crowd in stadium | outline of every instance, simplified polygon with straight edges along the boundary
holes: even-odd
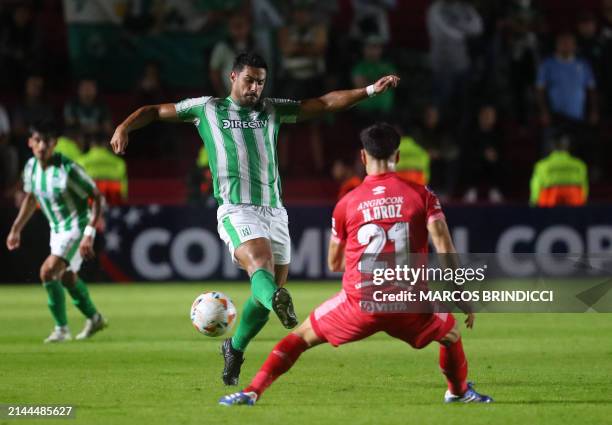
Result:
[[[0,3],[0,186],[4,203],[12,204],[19,187],[19,176],[29,153],[25,142],[30,123],[47,117],[61,121],[63,132],[58,151],[76,159],[91,152],[106,161],[104,150],[115,126],[134,105],[176,101],[192,95],[227,96],[232,61],[239,50],[261,51],[270,66],[267,96],[305,99],[337,88],[362,87],[391,72],[403,78],[399,89],[368,100],[339,116],[284,129],[279,144],[280,163],[286,186],[315,178],[324,182],[323,200],[335,199],[338,188],[359,180],[363,173],[356,159],[358,130],[379,119],[395,125],[404,137],[402,144],[407,175],[429,185],[448,201],[527,202],[530,178],[536,162],[561,145],[587,164],[591,200],[605,200],[610,194],[609,156],[612,126],[606,121],[612,111],[612,0],[575,1],[513,0],[425,0],[406,2],[399,0],[256,0],[215,2],[188,1],[198,14],[190,30],[215,40],[200,54],[206,67],[202,85],[179,88],[165,81],[169,65],[144,58],[131,90],[100,83],[106,70],[81,75],[73,68],[63,11],[66,2],[58,0],[10,1]],[[157,124],[134,134],[126,160],[129,179],[174,178],[186,187],[185,196],[198,197],[208,190],[205,158],[194,130],[171,134],[163,124]],[[120,29],[127,44],[135,38],[177,32],[175,1],[138,2],[125,0]],[[128,191],[125,161],[113,162],[124,171],[106,178],[120,180],[118,202],[147,200]],[[159,167],[165,161],[178,158],[190,167]]]

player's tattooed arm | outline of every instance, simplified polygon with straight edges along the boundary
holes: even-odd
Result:
[[[175,106],[172,102],[167,104],[147,105],[139,108],[131,114],[116,128],[110,143],[115,153],[120,154],[124,153],[129,141],[128,136],[130,131],[144,127],[155,121],[160,121],[179,122]]]
[[[330,238],[328,253],[328,266],[331,272],[343,272],[345,267],[345,261],[344,252],[345,244],[338,242],[332,238]]]
[[[27,193],[20,207],[19,213],[12,226],[6,241],[7,247],[10,250],[14,250],[20,247],[20,238],[22,230],[36,210],[36,199],[32,193]]]
[[[460,264],[459,259],[446,222],[444,219],[436,219],[426,225],[439,258],[441,267],[445,269],[448,268],[454,269],[458,268]],[[468,328],[472,328],[474,323],[475,317],[470,304],[466,302],[457,302],[456,305],[467,315],[465,323]],[[462,288],[455,285],[452,289],[457,290]]]
[[[370,86],[366,87],[348,90],[333,91],[317,98],[308,99],[301,101],[298,116],[298,121],[310,119],[332,112],[338,112],[349,108],[368,97],[383,93],[387,90],[398,86],[400,78],[394,75],[388,75],[380,79]],[[367,91],[371,90],[371,95]]]

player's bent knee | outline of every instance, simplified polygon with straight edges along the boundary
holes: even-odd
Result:
[[[260,269],[266,269],[273,272],[272,261],[272,257],[265,254],[249,255],[246,260],[241,261],[246,271],[251,275],[256,271]]]
[[[441,343],[445,345],[452,344],[456,342],[460,339],[461,335],[460,331],[456,324],[455,324],[451,330],[440,340],[440,344]]]
[[[265,255],[259,255],[253,256],[250,260],[250,266],[255,270],[262,268],[266,268],[270,269],[272,264],[272,257],[264,254]]]
[[[236,258],[237,258],[242,266],[247,272],[252,273],[258,269],[264,268],[272,270],[273,260],[272,253],[268,246],[262,245],[258,243],[250,244],[247,242],[238,248],[235,253]]]
[[[62,280],[62,276],[66,268],[62,260],[58,257],[53,256],[49,256],[42,265],[40,269],[39,277],[43,283],[54,280]]]
[[[309,318],[307,318],[299,327],[292,332],[294,335],[298,336],[304,340],[309,348],[311,348],[324,342],[316,333],[313,328]]]
[[[56,280],[56,272],[53,267],[45,265],[43,265],[40,270],[40,276],[41,282],[46,282],[54,280]]]
[[[77,277],[75,273],[69,270],[65,270],[62,275],[61,279],[62,283],[63,286],[67,288],[73,288],[76,284]]]

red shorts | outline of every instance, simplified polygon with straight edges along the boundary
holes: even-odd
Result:
[[[416,348],[423,348],[433,341],[439,341],[452,329],[455,323],[454,316],[450,313],[424,313],[420,314],[410,313],[367,314],[362,311],[358,302],[348,298],[344,290],[340,292],[316,308],[310,315],[311,324],[317,336],[335,346],[363,339],[375,333],[382,331],[393,337],[404,341]]]

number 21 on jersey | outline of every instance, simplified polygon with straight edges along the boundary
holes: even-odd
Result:
[[[376,269],[385,268],[389,267],[388,262],[380,259],[380,255],[388,242],[394,244],[394,265],[404,265],[408,264],[409,243],[409,222],[397,222],[386,231],[382,226],[372,223],[365,224],[358,229],[357,237],[360,244],[366,246],[358,264],[359,271],[363,273],[372,273]]]

